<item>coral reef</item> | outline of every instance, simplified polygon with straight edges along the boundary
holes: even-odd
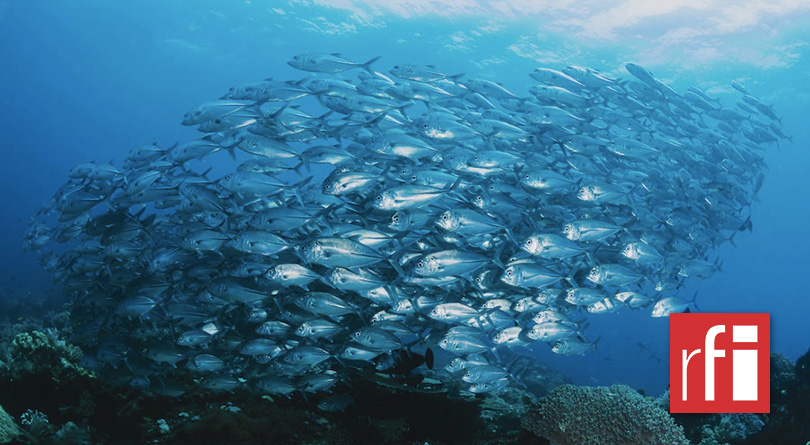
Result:
[[[20,423],[31,436],[39,439],[43,439],[49,436],[52,432],[52,426],[47,415],[37,410],[29,409],[20,416]]]
[[[48,373],[56,380],[71,379],[79,376],[92,375],[78,364],[83,355],[81,349],[68,343],[60,337],[56,329],[47,329],[43,331],[36,330],[18,333],[11,342],[9,370],[13,379],[27,374]]]
[[[759,433],[754,434],[747,439],[745,443],[758,445],[804,444],[810,441],[810,349],[808,352],[798,359],[795,364],[779,354],[771,354],[771,405],[770,414],[765,426]]]
[[[727,413],[725,414],[717,414],[711,415],[708,423],[703,425],[701,429],[701,439],[698,445],[728,445],[734,443],[741,443],[749,436],[760,431],[764,427],[765,423],[759,415],[748,413]]]
[[[777,353],[771,355],[770,373],[771,405],[769,414],[674,414],[675,421],[683,426],[687,437],[695,443],[701,445],[716,445],[720,444],[741,445],[765,445],[806,444],[810,438],[810,379],[805,370],[810,361],[810,351],[795,362]]]
[[[334,389],[351,394],[353,401],[345,413],[320,411],[317,407],[320,397],[306,399],[297,393],[288,398],[271,397],[243,390],[228,392],[191,392],[172,397],[147,393],[127,385],[115,386],[96,378],[77,363],[80,354],[54,332],[24,324],[27,331],[4,335],[0,347],[7,355],[20,358],[22,362],[0,373],[0,401],[12,415],[22,421],[20,432],[29,443],[52,443],[71,444],[94,443],[136,444],[147,443],[285,443],[362,444],[460,443],[486,445],[516,443],[520,432],[519,419],[533,399],[526,391],[515,389],[507,390],[495,397],[468,396],[462,397],[444,392],[418,392],[406,385],[368,381]],[[561,376],[549,375],[548,382],[562,381]]]
[[[627,386],[615,385],[608,387],[580,387],[569,385],[564,385],[555,389],[545,397],[523,418],[521,423],[523,427],[538,436],[546,438],[556,445],[603,444],[674,445],[689,444],[681,427],[677,425],[667,412],[660,408],[653,400],[646,398]]]
[[[810,352],[795,363],[775,353],[771,362],[772,410],[769,416],[742,414],[690,414],[668,415],[668,392],[657,399],[647,398],[624,386],[594,388],[566,385],[550,390],[565,379],[549,370],[538,372],[529,389],[511,388],[485,396],[464,395],[449,385],[440,392],[423,391],[389,378],[368,379],[363,382],[343,382],[334,388],[335,394],[350,394],[352,401],[344,412],[328,412],[317,409],[320,400],[331,395],[272,397],[244,390],[229,392],[190,392],[172,396],[148,393],[127,384],[115,386],[96,378],[79,364],[80,351],[55,330],[45,329],[50,323],[27,321],[0,326],[0,356],[7,365],[0,370],[0,444],[9,442],[73,444],[210,443],[407,444],[539,445],[544,444],[682,444],[719,445],[805,444],[810,435]],[[550,391],[546,397],[538,400],[536,394]]]

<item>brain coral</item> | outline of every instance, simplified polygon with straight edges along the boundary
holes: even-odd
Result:
[[[554,445],[572,445],[589,444],[612,445],[688,445],[689,441],[685,437],[682,427],[676,424],[665,410],[627,386],[617,385],[606,387],[581,387],[570,385],[563,385],[552,391],[535,406],[521,421],[523,427],[537,435],[549,439]]]

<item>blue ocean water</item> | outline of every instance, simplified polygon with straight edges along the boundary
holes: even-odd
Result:
[[[91,160],[121,162],[131,147],[156,141],[163,145],[198,137],[196,130],[179,125],[183,114],[197,104],[222,95],[232,85],[271,77],[282,80],[302,77],[285,62],[301,52],[336,53],[360,62],[381,55],[380,69],[399,63],[434,64],[446,73],[465,73],[498,81],[520,95],[534,82],[526,75],[539,66],[559,69],[568,65],[588,66],[612,75],[628,77],[622,66],[629,61],[640,63],[680,92],[694,84],[731,104],[733,79],[767,103],[773,104],[793,142],[769,150],[767,180],[752,208],[753,232],[738,233],[735,247],[725,243],[716,253],[723,261],[723,271],[706,280],[690,280],[682,292],[687,297],[698,291],[698,304],[703,312],[768,312],[772,314],[772,349],[794,359],[810,347],[806,317],[810,311],[808,261],[810,250],[810,203],[807,186],[810,98],[806,87],[810,79],[808,10],[787,1],[764,7],[744,2],[706,8],[689,2],[667,2],[668,6],[633,7],[633,3],[570,2],[553,6],[532,2],[501,3],[466,0],[428,2],[312,1],[147,1],[128,3],[93,1],[53,2],[35,1],[0,1],[0,140],[3,156],[0,173],[2,295],[31,299],[47,298],[51,280],[32,254],[21,255],[22,237],[30,217],[65,180],[70,167]],[[537,356],[582,384],[623,383],[658,394],[668,382],[668,321],[649,317],[648,311],[624,312],[591,319],[588,334],[601,337],[598,351],[579,357],[563,357],[540,349]]]

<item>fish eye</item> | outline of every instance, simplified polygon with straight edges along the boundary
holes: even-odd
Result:
[[[377,201],[382,201],[382,196],[380,195],[379,194],[376,198]]]
[[[448,219],[448,215],[446,214],[444,214],[440,217],[444,220],[447,220]]]

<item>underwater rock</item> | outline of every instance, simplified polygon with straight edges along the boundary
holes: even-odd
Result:
[[[522,426],[536,435],[550,440],[555,445],[606,444],[669,445],[685,445],[689,444],[681,427],[662,409],[653,400],[646,398],[627,386],[615,385],[608,387],[580,387],[572,385],[564,385],[555,389],[540,401],[521,421]]]
[[[69,421],[62,426],[54,435],[54,443],[63,444],[75,444],[77,445],[94,443],[91,441],[92,437],[91,432],[87,429],[81,427],[74,423]]]
[[[481,409],[479,417],[484,420],[484,427],[489,434],[506,434],[520,429],[520,419],[527,414],[537,399],[534,395],[519,388],[508,387],[497,394],[484,398],[481,402]]]
[[[12,417],[0,406],[0,444],[3,444],[11,442],[21,435],[22,433]]]

